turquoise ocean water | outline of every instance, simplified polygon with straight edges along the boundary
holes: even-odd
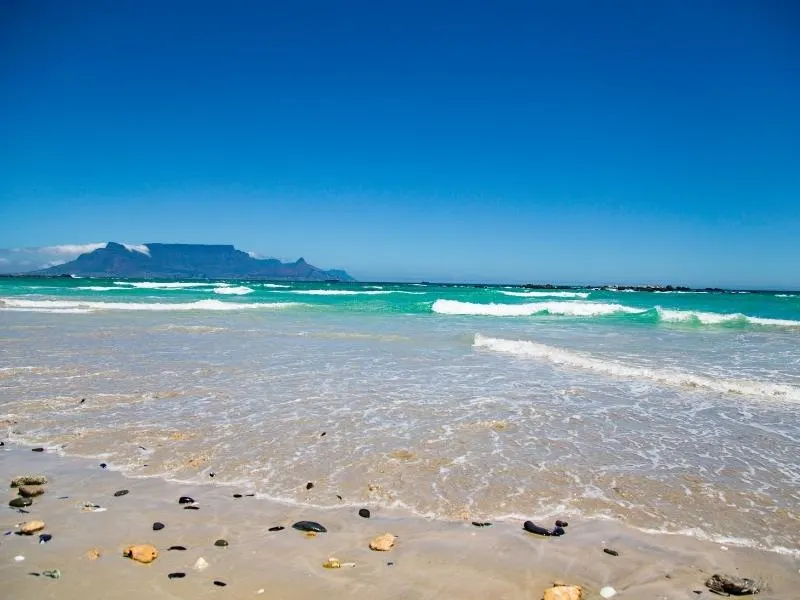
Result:
[[[177,480],[206,480],[243,487],[278,500],[320,507],[348,504],[389,507],[432,518],[548,518],[553,515],[617,519],[646,530],[681,534],[798,554],[800,540],[800,293],[667,293],[425,285],[106,280],[92,279],[0,279],[0,414],[10,439],[47,445],[70,454],[98,457],[134,476],[156,476]]]

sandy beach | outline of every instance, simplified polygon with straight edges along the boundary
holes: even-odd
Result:
[[[8,488],[2,522],[3,533],[14,532],[21,521],[43,520],[52,539],[40,544],[38,536],[6,535],[0,538],[0,575],[7,598],[132,598],[144,594],[152,598],[260,597],[285,599],[321,597],[332,598],[539,598],[554,580],[583,586],[585,598],[600,598],[599,589],[612,585],[619,598],[679,599],[714,596],[703,585],[709,575],[719,572],[754,578],[764,587],[760,597],[778,600],[796,598],[800,582],[797,558],[744,548],[726,547],[681,536],[649,535],[610,521],[570,522],[566,535],[554,539],[523,532],[521,522],[507,521],[479,528],[466,521],[427,520],[372,507],[371,519],[362,518],[353,506],[327,510],[310,509],[247,496],[249,490],[223,485],[184,485],[153,478],[131,478],[99,467],[99,461],[61,456],[49,449],[41,453],[7,443],[0,453],[0,477],[7,484],[19,474],[45,474],[48,479],[47,492],[22,514],[6,505],[18,492]],[[148,543],[160,551],[155,562],[143,565],[121,555],[127,545]],[[397,544],[389,552],[370,551],[368,541],[387,531],[397,536]],[[310,537],[290,527],[301,519],[322,523],[329,532]],[[328,570],[321,565],[332,556],[355,567]],[[190,495],[200,509],[187,511],[177,500]],[[60,580],[33,574],[58,568]],[[200,572],[192,567],[200,556],[210,565]],[[89,502],[108,510],[88,511],[82,507]],[[603,553],[604,547],[618,551],[619,557]],[[168,573],[183,572],[186,577],[170,579]],[[228,541],[228,547],[214,546],[219,538]],[[154,532],[153,522],[162,522],[166,527]],[[284,530],[269,532],[269,528],[284,525]],[[172,546],[184,546],[186,550],[167,550]],[[114,496],[119,490],[130,490],[126,495]]]

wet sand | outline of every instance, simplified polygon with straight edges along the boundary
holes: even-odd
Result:
[[[153,478],[131,478],[98,467],[100,461],[59,456],[54,452],[35,453],[23,446],[0,447],[0,479],[7,487],[14,475],[45,474],[49,481],[45,495],[35,499],[28,515],[7,507],[18,490],[8,488],[0,515],[1,532],[14,531],[17,523],[34,519],[43,520],[52,539],[41,545],[37,536],[0,536],[0,576],[4,598],[112,599],[145,596],[152,598],[262,597],[274,599],[327,598],[539,598],[555,579],[584,587],[586,599],[599,598],[602,586],[613,586],[619,599],[676,599],[717,597],[704,587],[705,579],[717,572],[755,578],[765,588],[758,598],[788,600],[798,597],[800,558],[744,548],[727,547],[682,536],[649,535],[613,521],[571,521],[563,538],[543,538],[522,531],[522,521],[495,522],[492,527],[476,528],[467,521],[427,520],[369,506],[373,517],[362,519],[353,506],[324,510],[288,505],[253,497],[233,498],[234,493],[247,494],[250,490],[218,485],[184,485]],[[140,564],[121,556],[124,547],[139,543],[153,544],[161,554],[151,565]],[[388,531],[398,536],[396,546],[388,552],[370,551],[369,540]],[[310,538],[290,527],[297,520],[318,521],[329,531]],[[354,568],[324,569],[321,564],[330,557],[357,563]],[[195,498],[200,510],[185,510],[177,501],[181,495]],[[57,580],[30,574],[58,568],[63,576]],[[87,501],[108,509],[104,512],[85,512],[81,507]],[[210,564],[203,572],[191,567],[200,556]],[[168,579],[171,572],[186,572],[184,579]],[[102,554],[93,561],[86,553],[95,548]],[[604,553],[605,546],[619,551],[618,558]],[[216,539],[228,540],[228,548],[215,547]],[[154,532],[151,525],[159,520],[166,528]],[[175,544],[187,547],[186,551],[166,550]],[[287,529],[269,533],[268,528],[280,525]],[[130,493],[116,498],[113,492],[124,489]],[[225,588],[213,585],[214,580],[226,582]]]

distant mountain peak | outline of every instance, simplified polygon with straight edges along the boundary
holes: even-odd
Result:
[[[32,272],[37,275],[56,275],[69,274],[92,277],[147,278],[174,279],[178,278],[199,279],[265,279],[315,281],[333,280],[342,281],[354,281],[351,276],[340,270],[325,271],[309,264],[301,257],[294,263],[283,263],[274,259],[258,259],[245,252],[236,249],[234,245],[218,245],[151,243],[136,245],[108,242],[105,246],[82,254],[72,261],[63,264]]]

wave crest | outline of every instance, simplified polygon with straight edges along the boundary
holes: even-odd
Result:
[[[0,298],[0,310],[11,310],[60,313],[69,312],[90,312],[108,310],[135,311],[185,311],[196,310],[233,311],[247,309],[277,309],[303,305],[300,303],[283,302],[265,303],[255,303],[225,302],[213,299],[179,303],[140,303],[50,300],[29,300],[10,298]]]
[[[573,302],[561,302],[555,301],[518,304],[481,304],[441,299],[437,299],[432,306],[432,311],[440,314],[457,315],[514,316],[551,315],[576,316],[598,316],[624,313],[635,314],[643,314],[647,309],[639,309],[613,303]]]
[[[579,292],[557,291],[532,291],[524,292],[504,291],[500,291],[501,294],[514,297],[549,297],[572,298],[588,298],[590,292]]]

